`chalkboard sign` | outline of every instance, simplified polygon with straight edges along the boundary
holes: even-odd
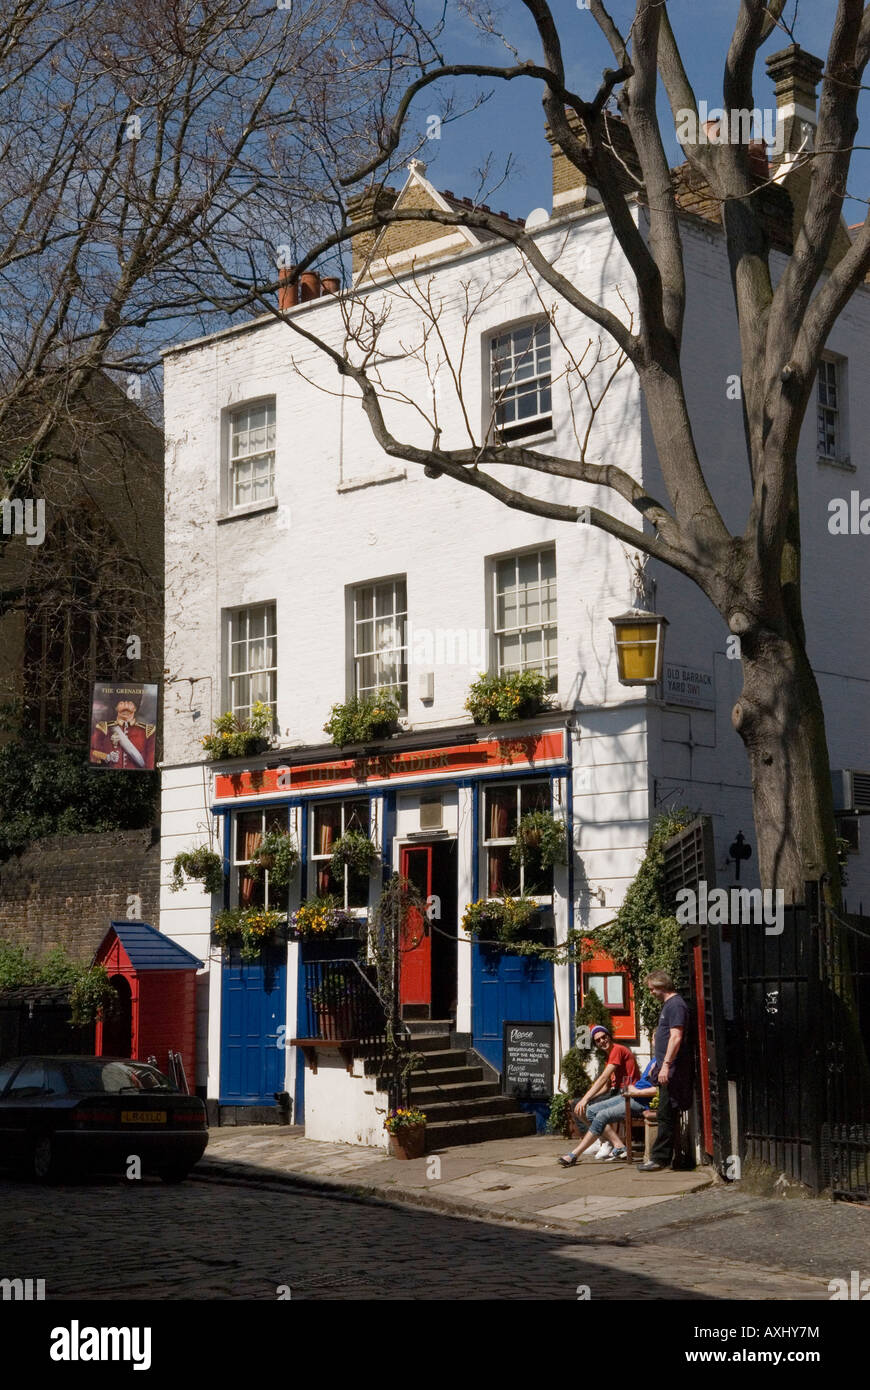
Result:
[[[503,1058],[502,1085],[505,1093],[529,1100],[549,1099],[553,1092],[554,1048],[554,1026],[552,1022],[505,1021],[503,1025]]]

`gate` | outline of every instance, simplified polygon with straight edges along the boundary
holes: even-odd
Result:
[[[870,929],[870,921],[862,915],[837,914],[828,908],[822,910],[819,928],[822,975],[826,985],[823,993],[825,1112],[821,1138],[822,1175],[825,1187],[830,1187],[833,1196],[870,1202]]]
[[[768,936],[760,926],[743,925],[734,929],[737,958],[738,1032],[742,1040],[739,1085],[746,1158],[761,1161],[818,1192],[829,1189],[833,1196],[870,1201],[870,933],[866,917],[835,913],[822,903],[818,883],[807,884],[807,904],[785,908],[783,933]]]

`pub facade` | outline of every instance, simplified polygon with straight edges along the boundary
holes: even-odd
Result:
[[[419,942],[402,963],[401,1002],[406,1019],[436,1024],[501,1079],[505,1023],[523,1021],[553,1027],[553,1090],[559,1089],[559,1057],[572,1044],[574,1013],[589,987],[605,997],[618,1036],[644,1054],[630,981],[598,940],[596,954],[579,965],[489,952],[461,924],[468,904],[526,891],[534,896],[553,943],[607,926],[636,873],[658,815],[678,806],[709,817],[716,870],[730,883],[729,852],[738,834],[751,849],[754,838],[749,767],[729,716],[742,688],[741,665],[716,614],[686,578],[641,557],[595,527],[509,508],[485,493],[386,455],[375,440],[353,387],[295,326],[341,348],[351,312],[326,279],[304,300],[281,299],[281,311],[180,346],[165,354],[166,484],[166,604],[161,929],[204,964],[198,978],[196,1084],[221,1109],[263,1118],[289,1095],[297,1122],[308,1121],[304,1037],[306,941],[283,941],[242,963],[214,937],[216,916],[248,905],[289,913],[318,895],[335,897],[357,945],[391,873],[408,876],[432,906]],[[431,362],[416,350],[435,294],[444,349],[464,362],[461,401],[441,382],[438,414],[444,444],[459,446],[469,428],[570,458],[586,425],[572,376],[593,331],[499,241],[430,224],[413,245],[354,247],[354,290],[381,325],[381,370],[394,435],[431,442],[414,403],[432,400]],[[711,339],[706,305],[730,302],[729,267],[717,230],[694,215],[686,220],[684,250],[690,293],[684,366],[690,398],[701,399],[697,441],[725,510],[748,506],[749,485],[729,464],[742,453],[743,414],[722,388],[739,357],[739,329],[725,308]],[[825,565],[827,479],[818,472],[812,410],[804,444],[806,614],[826,705],[833,768],[866,767],[867,724],[854,705],[849,681],[870,678],[866,644],[844,642],[838,592],[858,592],[865,579],[863,552],[844,544],[836,566]],[[533,232],[543,252],[590,297],[637,312],[629,275],[602,209],[560,168],[553,216]],[[609,381],[594,421],[594,449],[657,493],[659,474],[636,377],[626,370]],[[468,697],[482,672],[495,678],[534,671],[547,693],[538,711],[509,719],[482,716]],[[564,828],[568,857],[530,883],[511,852],[523,816],[546,811]],[[334,707],[386,690],[397,699],[394,727],[343,747],[324,736]],[[203,741],[226,714],[243,730],[265,705],[270,725],[263,746],[241,755],[206,758]],[[280,894],[249,871],[263,837],[275,828],[291,835],[299,863]],[[531,489],[552,504],[599,505],[630,524],[636,513],[605,490],[550,476]],[[210,894],[197,881],[171,884],[176,855],[207,847],[222,859],[223,890]],[[867,296],[859,296],[831,339],[840,363],[866,359]],[[333,844],[352,830],[370,839],[376,857],[363,868],[333,868]],[[414,160],[398,197],[444,209],[452,205]],[[860,897],[867,875],[856,828],[849,879]],[[854,397],[849,418],[856,437],[867,437],[869,401]],[[529,491],[529,475],[505,464],[498,477],[507,486]],[[652,677],[631,672],[651,643],[656,648]],[[590,369],[591,396],[611,373],[606,360]],[[754,855],[742,866],[741,884],[756,883]]]

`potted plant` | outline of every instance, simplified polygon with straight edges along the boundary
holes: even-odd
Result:
[[[380,859],[380,851],[366,833],[356,830],[348,830],[334,842],[330,864],[333,875],[339,876],[345,866],[353,873],[364,876],[370,875],[378,864]]]
[[[205,736],[201,741],[203,748],[212,760],[220,760],[234,757],[251,756],[264,750],[268,745],[268,738],[273,728],[273,714],[271,706],[259,701],[253,705],[247,723],[241,723],[233,712],[224,713],[215,720],[213,733]]]
[[[212,929],[213,938],[223,946],[239,948],[242,960],[253,961],[258,958],[263,946],[273,939],[278,928],[283,920],[282,913],[257,907],[225,909],[215,917]]]
[[[465,706],[476,724],[484,725],[499,722],[505,722],[529,717],[547,708],[550,703],[547,692],[547,679],[542,673],[531,670],[499,674],[482,674],[471,684]]]
[[[368,696],[354,696],[346,702],[333,705],[328,719],[323,728],[336,746],[341,747],[385,737],[396,729],[401,705],[399,692],[385,687]]]
[[[265,834],[251,860],[247,871],[250,877],[258,880],[265,871],[269,871],[269,881],[272,888],[287,887],[299,863],[300,857],[299,851],[293,836],[287,831],[274,827]]]
[[[337,898],[332,895],[322,895],[308,898],[289,916],[289,926],[292,933],[299,938],[336,935],[343,931],[350,935],[357,926],[357,919],[340,906]]]
[[[514,864],[524,863],[531,857],[536,858],[543,868],[548,869],[555,865],[564,865],[567,861],[565,822],[556,818],[550,810],[538,810],[523,815],[518,823],[515,844],[511,848],[510,857]]]
[[[420,1157],[424,1154],[426,1117],[425,1113],[416,1109],[400,1109],[389,1111],[384,1123],[389,1135],[390,1148],[392,1156],[401,1159],[412,1159]]]
[[[513,897],[507,894],[500,898],[482,899],[467,905],[461,921],[462,926],[467,932],[480,938],[485,943],[496,944],[520,940],[528,930],[534,926],[540,910],[537,901],[527,896]]]
[[[320,984],[309,990],[308,997],[318,1017],[319,1035],[323,1040],[338,1040],[351,1038],[353,1031],[353,1006],[351,981],[341,968],[324,969]]]
[[[222,891],[224,883],[224,871],[223,860],[220,855],[203,845],[191,851],[182,851],[174,857],[170,890],[174,892],[181,890],[184,885],[184,877],[201,881],[204,891],[212,894]]]

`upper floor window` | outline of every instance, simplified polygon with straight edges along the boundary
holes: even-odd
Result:
[[[555,547],[548,548],[497,559],[494,568],[493,630],[498,674],[529,669],[538,670],[546,676],[551,690],[557,687],[557,612]]]
[[[310,857],[314,879],[313,891],[320,896],[335,895],[343,908],[367,908],[369,899],[369,875],[355,872],[346,864],[336,876],[330,863],[335,841],[352,829],[369,836],[369,802],[367,798],[356,798],[342,801],[315,804],[312,810],[312,833]]]
[[[842,463],[847,462],[848,448],[845,421],[845,362],[825,357],[819,364],[817,391],[817,415],[818,455],[820,459]]]
[[[486,857],[487,897],[524,893],[536,896],[551,896],[553,891],[553,867],[544,868],[536,854],[530,853],[520,865],[513,862],[511,851],[516,842],[517,829],[520,818],[532,812],[552,809],[549,782],[523,781],[516,783],[499,783],[485,788],[483,839]]]
[[[232,509],[241,508],[273,498],[275,491],[275,439],[276,435],[275,406],[273,402],[264,402],[234,410],[230,417],[229,444],[229,496]]]
[[[491,402],[494,424],[499,442],[506,443],[549,430],[552,426],[551,385],[550,323],[545,321],[521,326],[499,335],[491,340]]]
[[[273,808],[266,810],[251,810],[240,812],[233,817],[233,852],[232,895],[235,905],[242,907],[256,906],[284,910],[287,904],[287,888],[283,887],[277,891],[270,888],[268,869],[257,879],[249,875],[248,866],[266,833],[273,829],[286,831],[288,826],[287,810],[283,808]]]
[[[407,586],[404,577],[355,587],[352,598],[354,693],[359,696],[373,695],[379,688],[391,688],[400,692],[402,709],[407,709],[408,689],[407,654]]]
[[[272,602],[233,611],[229,615],[229,658],[228,665],[229,707],[242,724],[247,722],[253,704],[260,701],[271,706],[275,716],[276,710],[276,678],[277,672],[276,605]]]

